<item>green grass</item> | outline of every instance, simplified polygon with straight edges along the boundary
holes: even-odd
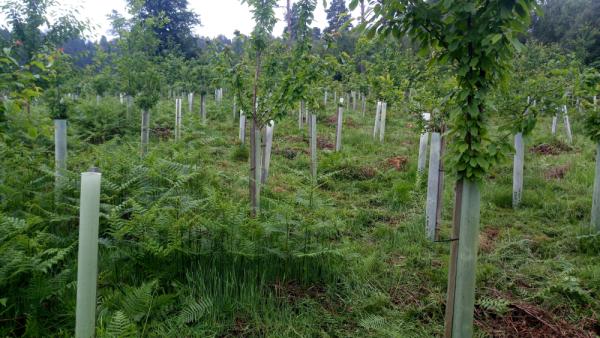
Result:
[[[346,112],[356,126],[344,126],[343,151],[319,150],[319,186],[310,183],[307,129],[299,131],[295,114],[277,122],[269,181],[262,191],[262,213],[258,219],[248,218],[248,147],[239,147],[237,124],[231,120],[231,106],[208,103],[209,125],[201,126],[196,107],[193,113],[184,112],[182,141],[152,135],[149,156],[139,157],[139,114],[133,112],[128,116],[115,100],[107,99],[98,111],[92,103],[81,103],[69,126],[69,182],[59,203],[53,203],[53,147],[51,123],[43,107],[35,107],[31,116],[11,116],[11,128],[1,145],[0,202],[0,315],[0,336],[71,336],[74,328],[78,185],[79,173],[94,165],[102,169],[103,179],[97,326],[99,336],[428,337],[443,334],[449,243],[428,243],[424,229],[425,179],[417,186],[416,167],[419,134],[405,126],[410,120],[394,109],[389,110],[385,145],[372,140],[372,110],[364,119],[359,112]],[[596,330],[600,290],[600,239],[587,233],[591,203],[595,148],[581,133],[578,116],[573,116],[575,143],[571,150],[554,156],[526,153],[524,202],[518,210],[511,209],[512,166],[510,161],[493,169],[482,190],[481,245],[477,277],[477,335],[488,335],[500,319],[511,318],[521,302],[554,315],[543,318],[552,324]],[[444,194],[442,239],[450,238],[454,179],[448,176]],[[151,115],[151,128],[173,126],[172,102],[164,100]],[[526,146],[557,142],[550,134],[550,120],[541,120]],[[319,118],[318,135],[335,144],[335,126]],[[389,166],[388,159],[399,156],[409,158],[404,172]],[[558,166],[566,166],[561,180],[546,176]],[[515,335],[506,326],[504,335]]]

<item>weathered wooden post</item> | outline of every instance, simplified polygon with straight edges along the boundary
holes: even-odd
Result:
[[[386,102],[382,102],[381,112],[380,125],[380,142],[383,143],[384,141],[385,132],[386,122],[387,108],[387,104]]]
[[[311,173],[313,178],[313,182],[317,180],[317,114],[311,114],[310,127],[310,145],[311,167]]]
[[[147,151],[148,151],[149,133],[149,125],[150,115],[149,110],[145,109],[142,110],[141,132],[141,152],[142,156],[146,155]]]
[[[79,225],[79,236],[77,270],[76,324],[75,333],[75,338],[91,338],[95,337],[95,322],[97,275],[98,247],[99,217],[101,181],[101,174],[98,172],[90,171],[81,174],[80,210]]]
[[[513,207],[516,208],[519,206],[522,200],[523,181],[524,163],[524,147],[523,134],[520,132],[515,135],[514,142],[515,149],[513,171]]]
[[[245,144],[245,140],[246,122],[246,116],[244,112],[242,111],[240,111],[239,130],[239,139],[241,143],[241,145],[244,145]]]
[[[382,107],[382,102],[380,101],[377,102],[375,119],[373,133],[373,139],[375,139],[380,128],[380,124],[381,118],[380,119]]]
[[[431,146],[429,164],[426,212],[426,222],[427,236],[429,240],[435,240],[436,227],[437,223],[437,210],[438,196],[439,182],[441,142],[441,135],[437,132],[433,132],[431,139]]]
[[[341,151],[342,145],[342,137],[343,115],[344,110],[343,106],[344,100],[342,97],[340,100],[340,104],[338,105],[337,116],[336,138],[336,152],[337,152]]]
[[[264,139],[265,148],[263,153],[262,175],[261,180],[262,184],[266,183],[268,178],[270,166],[271,153],[273,140],[273,137],[275,122],[272,120],[266,124],[265,129],[265,141]]]

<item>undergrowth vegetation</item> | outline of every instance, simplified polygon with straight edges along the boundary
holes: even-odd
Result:
[[[173,336],[372,337],[436,336],[443,332],[453,190],[446,186],[441,241],[433,243],[425,239],[423,208],[426,181],[415,176],[418,135],[406,126],[410,122],[400,107],[390,108],[386,145],[371,140],[371,116],[352,111],[347,114],[356,124],[345,128],[343,153],[335,153],[325,147],[320,150],[319,178],[315,185],[310,177],[307,130],[298,130],[295,118],[286,118],[277,125],[269,183],[263,186],[263,205],[259,218],[249,218],[247,195],[248,150],[240,145],[229,113],[231,102],[221,105],[208,101],[209,123],[204,127],[196,113],[185,113],[182,141],[171,139],[171,101],[162,101],[152,113],[152,138],[149,154],[142,159],[139,155],[137,112],[107,97],[98,107],[93,99],[75,104],[69,124],[69,179],[60,197],[54,194],[52,124],[43,104],[33,107],[31,114],[10,116],[10,127],[0,146],[0,336],[72,336],[75,310],[79,173],[95,165],[103,172],[98,286],[97,337]],[[599,240],[581,227],[588,224],[594,156],[592,144],[580,135],[571,147],[565,147],[561,136],[550,137],[550,120],[542,119],[527,142],[524,201],[521,209],[511,209],[511,164],[494,167],[483,190],[476,316],[477,335],[516,336],[518,331],[555,336],[592,336],[599,333],[598,318],[600,289]],[[335,138],[335,127],[319,121],[318,132],[324,146]],[[575,135],[581,127],[577,116],[573,117]],[[556,152],[536,151],[551,148]]]

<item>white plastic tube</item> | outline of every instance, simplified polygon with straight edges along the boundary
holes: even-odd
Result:
[[[77,269],[77,289],[75,338],[91,338],[95,336],[95,321],[96,299],[97,275],[98,249],[99,215],[101,180],[101,174],[97,172],[86,172],[81,174],[80,212],[79,227],[79,239]]]
[[[273,136],[275,123],[272,119],[265,127],[265,147],[263,157],[263,161],[262,176],[261,180],[264,185],[267,181],[269,174],[271,155],[272,146],[273,142]]]
[[[377,103],[375,119],[373,133],[373,137],[375,140],[380,127],[380,120],[382,107],[382,103],[383,102],[379,101]]]
[[[387,108],[387,104],[386,102],[382,102],[381,114],[380,121],[380,142],[383,143],[384,141],[385,132],[386,122]]]
[[[342,147],[342,134],[343,120],[343,116],[344,108],[340,105],[338,108],[337,120],[336,137],[336,152],[337,152],[341,151]],[[341,100],[340,103],[343,103],[343,100]]]
[[[240,111],[239,130],[239,139],[242,145],[246,144],[245,143],[245,139],[246,123],[246,116],[244,112],[242,111]]]
[[[522,133],[516,133],[514,141],[515,150],[513,168],[513,207],[518,207],[521,203],[522,199],[523,183],[524,161],[524,146],[523,137]]]
[[[441,142],[441,137],[440,133],[434,132],[431,138],[431,145],[429,165],[427,194],[426,211],[426,226],[428,239],[433,241],[435,238],[435,232],[437,221],[437,208],[439,183],[439,178]]]

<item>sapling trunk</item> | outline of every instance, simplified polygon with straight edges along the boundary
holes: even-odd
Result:
[[[341,151],[342,147],[342,136],[343,118],[343,114],[344,108],[340,106],[338,106],[337,118],[336,139],[336,152],[337,152]]]
[[[262,184],[266,184],[269,174],[270,164],[272,145],[273,141],[273,137],[275,122],[271,120],[265,127],[265,138],[264,142],[265,144],[265,148],[263,154],[262,175],[261,180]]]
[[[383,143],[384,141],[385,132],[386,122],[387,108],[387,104],[386,102],[382,102],[381,114],[380,123],[380,142]]]
[[[478,244],[480,213],[480,189],[477,182],[473,181],[464,181],[463,186],[460,216],[460,225],[458,241],[458,250],[456,260],[456,276],[453,300],[453,304],[448,303],[448,306],[453,306],[452,327],[452,337],[473,337],[473,322],[475,295],[476,273],[476,268]]]
[[[99,218],[101,174],[97,172],[86,172],[81,174],[80,210],[79,227],[79,236],[77,270],[76,322],[75,337],[80,338],[93,338],[95,335],[95,318],[96,302],[98,247]]]
[[[440,165],[441,139],[440,133],[434,132],[431,139],[431,147],[429,165],[427,194],[426,211],[426,220],[427,238],[433,241],[435,238],[435,231],[437,223],[437,211]]]
[[[424,171],[426,166],[427,156],[427,152],[429,140],[429,132],[425,132],[421,134],[420,139],[418,162],[417,170],[419,175],[421,175]]]
[[[514,156],[513,177],[513,207],[515,208],[519,206],[522,200],[523,181],[524,163],[524,150],[523,133],[516,133],[514,140],[515,152]]]
[[[596,232],[600,232],[600,143],[597,143],[596,157],[595,178],[593,192],[593,199],[591,220],[592,230]]]
[[[67,168],[67,120],[63,119],[55,119],[54,121],[55,133],[54,131],[55,141],[55,197],[57,200],[59,196],[64,184],[64,175]]]
[[[311,173],[314,181],[316,181],[317,177],[317,114],[311,114],[310,127],[310,145],[311,167]]]
[[[148,149],[149,135],[149,124],[150,114],[148,110],[144,110],[142,111],[141,132],[141,152],[142,156],[146,155]]]
[[[382,103],[383,102],[379,101],[377,103],[375,119],[373,133],[373,139],[376,139],[376,137],[380,127],[381,113],[382,107]]]

